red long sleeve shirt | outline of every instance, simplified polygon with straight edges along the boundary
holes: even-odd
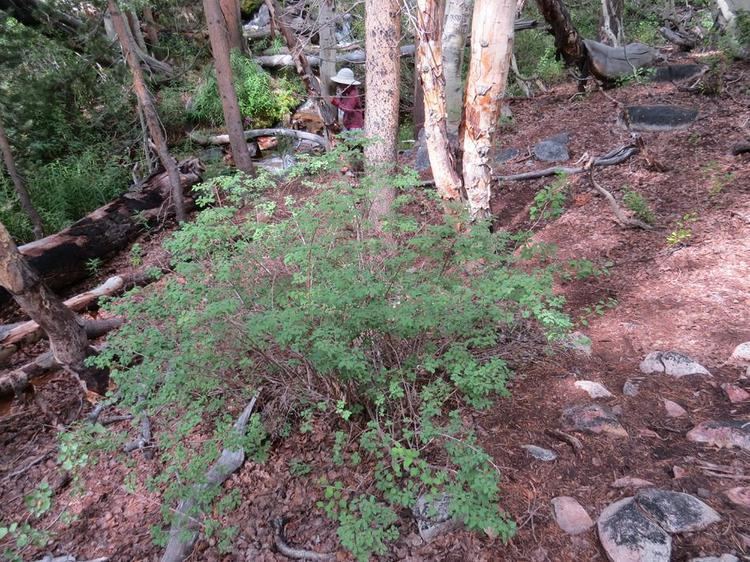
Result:
[[[364,128],[364,109],[360,92],[356,86],[352,85],[344,89],[340,96],[333,98],[331,103],[343,111],[343,127],[348,130]]]

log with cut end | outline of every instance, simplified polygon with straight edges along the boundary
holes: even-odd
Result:
[[[60,290],[89,276],[87,265],[90,261],[108,259],[123,249],[142,232],[145,224],[164,219],[175,214],[171,203],[169,182],[165,171],[150,176],[138,191],[129,191],[108,204],[96,210],[61,232],[19,247],[21,253],[41,276],[50,288]],[[196,158],[179,163],[180,175],[183,189],[199,183],[202,166]],[[0,305],[10,301],[8,293],[3,290],[0,294]]]
[[[602,80],[608,81],[637,73],[638,69],[652,65],[656,58],[656,51],[649,46],[639,43],[633,43],[618,47],[613,47],[591,40],[583,40],[588,54],[589,67],[593,75]]]

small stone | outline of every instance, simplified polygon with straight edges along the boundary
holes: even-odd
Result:
[[[539,160],[545,162],[563,162],[569,160],[570,156],[566,145],[552,140],[542,140],[533,147],[533,155]]]
[[[672,469],[674,478],[679,479],[684,478],[687,474],[687,470],[679,466],[675,465]]]
[[[634,477],[627,476],[618,479],[612,483],[612,487],[617,488],[631,488],[635,489],[643,487],[654,486],[654,484],[650,481]]]
[[[591,339],[581,332],[577,330],[561,340],[563,347],[583,354],[590,357],[592,353],[592,344]]]
[[[687,439],[694,442],[703,443],[721,448],[727,448],[736,447],[750,451],[750,421],[733,420],[717,421],[712,420],[701,423],[687,433]]]
[[[591,398],[610,398],[614,396],[600,383],[591,381],[583,380],[575,382],[574,386],[587,392]]]
[[[737,366],[750,366],[750,342],[745,342],[738,345],[734,350],[728,361],[731,364]]]
[[[626,430],[621,426],[613,412],[609,409],[599,404],[572,406],[563,411],[562,420],[563,425],[570,429],[597,434],[604,433],[619,437],[628,437]]]
[[[708,499],[712,497],[711,491],[705,488],[698,488],[696,491],[697,495],[703,498]]]
[[[627,396],[634,397],[638,395],[639,390],[639,386],[637,382],[629,379],[623,384],[623,393]]]
[[[666,531],[670,533],[681,533],[701,530],[721,520],[718,513],[699,499],[689,494],[651,488],[641,490],[635,495],[635,500],[639,507],[644,510]]]
[[[628,125],[631,130],[636,131],[670,131],[684,129],[688,127],[696,120],[698,113],[697,109],[689,109],[676,106],[666,105],[655,105],[651,106],[631,106],[626,108],[625,112]]]
[[[679,378],[683,376],[692,375],[706,375],[711,376],[707,369],[686,355],[676,352],[668,352],[656,351],[648,354],[640,364],[640,369],[643,374],[662,373]]]
[[[553,514],[558,525],[562,530],[571,535],[576,535],[585,532],[595,524],[586,511],[575,498],[565,496],[561,496],[552,499]]]
[[[419,172],[427,171],[431,168],[430,163],[426,140],[426,131],[423,127],[418,134],[415,162],[415,169]]]
[[[683,407],[676,403],[672,401],[667,399],[663,399],[664,406],[668,416],[673,418],[677,418],[682,417],[687,415],[687,411]]]
[[[509,161],[514,159],[522,153],[518,148],[510,147],[499,150],[496,154],[495,159],[495,163],[501,164]]]
[[[728,490],[724,492],[727,497],[731,502],[740,507],[750,510],[750,487],[736,487]]]
[[[601,543],[611,561],[620,562],[669,562],[671,553],[671,537],[658,525],[646,517],[636,504],[634,498],[628,497],[613,503],[603,510],[597,522],[598,531]]]
[[[750,393],[738,386],[734,384],[729,383],[725,383],[720,386],[725,392],[729,400],[732,404],[750,400]]]
[[[542,461],[549,462],[553,461],[557,459],[557,454],[552,450],[529,444],[521,446],[528,452],[530,456]]]
[[[720,556],[712,556],[693,558],[688,561],[690,562],[740,562],[739,558],[731,554],[724,554]]]
[[[459,521],[452,517],[449,510],[451,499],[448,494],[443,494],[435,498],[427,496],[420,496],[412,509],[412,513],[417,523],[418,530],[421,537],[425,542],[430,542],[439,536],[449,533],[460,525]]]

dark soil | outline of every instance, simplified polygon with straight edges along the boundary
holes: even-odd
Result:
[[[593,518],[614,501],[633,492],[611,487],[622,475],[643,478],[660,487],[697,495],[722,515],[722,521],[704,531],[674,537],[673,560],[682,561],[698,555],[750,554],[750,514],[729,503],[723,492],[750,479],[750,454],[736,450],[720,450],[686,441],[685,432],[707,419],[750,419],[750,403],[731,404],[719,385],[728,381],[750,388],[741,370],[724,364],[736,344],[750,340],[750,168],[747,155],[731,156],[731,148],[750,137],[750,66],[739,64],[728,69],[722,94],[712,97],[680,91],[672,84],[650,83],[574,98],[574,86],[564,85],[541,97],[511,100],[515,124],[501,135],[502,145],[526,149],[555,133],[570,132],[571,160],[604,153],[633,139],[617,121],[623,104],[672,104],[699,109],[699,120],[686,131],[641,134],[647,151],[619,165],[596,170],[597,180],[620,200],[626,188],[641,193],[657,216],[654,230],[631,230],[617,225],[606,202],[593,190],[586,175],[569,177],[571,192],[565,213],[558,219],[533,225],[528,210],[537,191],[554,179],[501,184],[491,203],[498,229],[523,229],[534,225],[536,240],[557,245],[557,260],[589,258],[607,274],[559,283],[557,290],[567,298],[567,310],[593,342],[592,357],[550,348],[530,333],[518,332],[498,352],[516,368],[511,397],[474,416],[475,430],[503,473],[502,504],[520,528],[509,544],[460,530],[424,546],[406,513],[401,521],[402,536],[385,560],[486,561],[606,561],[594,529],[573,538],[563,533],[551,517],[550,499],[563,495],[576,497]],[[45,479],[56,489],[55,509],[34,525],[55,533],[49,552],[74,554],[80,561],[105,555],[112,561],[157,560],[162,552],[151,540],[149,528],[160,523],[160,496],[145,489],[144,481],[161,470],[160,462],[135,453],[129,464],[112,454],[84,471],[85,491],[72,488],[56,464],[57,433],[34,401],[19,400],[0,406],[0,522],[26,518],[23,498]],[[337,560],[349,560],[339,545],[334,526],[315,505],[323,489],[314,483],[323,475],[332,481],[346,474],[328,458],[333,440],[331,428],[320,425],[307,435],[296,434],[279,442],[264,465],[248,462],[227,481],[226,488],[240,490],[245,503],[221,520],[240,529],[231,554],[221,556],[214,541],[199,541],[191,560],[288,560],[275,551],[270,520],[281,515],[290,518],[285,530],[290,543],[323,552],[337,551]],[[592,400],[573,385],[578,378],[602,382],[615,396],[604,402],[621,410],[620,419],[630,438],[576,434],[583,444],[581,455],[544,431],[559,428],[562,409]],[[714,376],[677,379],[638,373],[638,362],[651,350],[681,350],[706,366]],[[37,394],[64,425],[84,412],[76,387],[60,372],[37,383]],[[532,460],[520,446],[533,443],[557,451],[558,460],[548,463]],[[733,467],[745,480],[706,476],[698,461]],[[505,174],[546,167],[522,156],[495,172]],[[671,246],[666,238],[679,228],[678,221],[691,212],[690,236]],[[668,418],[662,399],[676,401],[689,412],[685,418]],[[634,377],[641,381],[637,398],[622,394],[623,382]],[[163,261],[158,237],[143,244],[145,253]],[[289,475],[292,461],[306,462],[312,472],[298,477]],[[125,255],[101,276],[133,266]],[[61,506],[77,519],[71,523],[60,516]],[[25,559],[41,558],[44,552],[26,550]],[[126,430],[128,421],[111,426]],[[655,171],[654,161],[667,171]]]

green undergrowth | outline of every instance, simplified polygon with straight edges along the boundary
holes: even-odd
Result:
[[[497,351],[503,336],[530,322],[553,336],[570,329],[570,320],[559,311],[563,301],[552,293],[552,271],[515,268],[517,239],[507,234],[492,234],[484,223],[462,233],[450,219],[424,225],[404,211],[418,181],[414,173],[365,175],[358,184],[330,178],[343,156],[359,153],[346,143],[325,156],[302,163],[292,176],[318,193],[304,202],[276,196],[271,178],[224,177],[198,187],[204,210],[167,240],[174,272],[156,286],[136,290],[108,308],[129,321],[111,337],[95,363],[111,370],[121,407],[158,419],[157,449],[162,470],[147,486],[162,493],[165,524],[171,521],[176,500],[195,496],[194,488],[223,448],[243,445],[250,458],[262,463],[275,441],[324,423],[335,437],[326,456],[347,469],[337,481],[318,481],[318,507],[337,523],[340,541],[359,561],[386,552],[403,527],[397,523],[404,508],[412,508],[419,496],[450,498],[449,511],[470,529],[509,540],[516,525],[500,506],[500,472],[478,442],[466,412],[487,408],[509,394],[506,385],[513,373]],[[388,185],[397,187],[396,209],[376,237],[366,219],[370,193]],[[233,418],[256,390],[267,416],[254,415],[245,438],[231,432]],[[204,486],[196,499],[198,507],[232,511],[238,502]],[[293,472],[306,476],[313,468],[297,461]],[[165,526],[153,529],[158,544],[165,542]],[[210,518],[205,532],[219,532],[214,519]],[[319,174],[330,174],[323,190]]]

